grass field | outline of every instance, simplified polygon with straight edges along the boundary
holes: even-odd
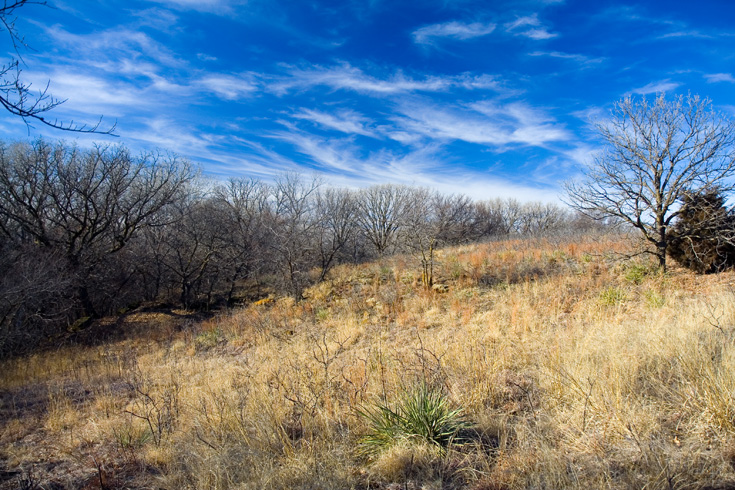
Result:
[[[94,327],[115,333],[105,341],[72,344],[0,363],[0,488],[389,489],[471,488],[476,489],[578,488],[735,489],[735,278],[731,272],[701,277],[673,267],[666,275],[641,258],[620,259],[629,246],[623,238],[596,237],[562,241],[532,240],[503,241],[440,251],[436,269],[437,285],[429,291],[421,286],[421,270],[415,257],[394,257],[378,263],[337,268],[327,281],[306,291],[303,299],[270,298],[205,319],[185,311],[137,310]],[[395,416],[415,410],[431,419],[429,409],[406,406],[415,390],[427,390],[460,427],[441,441],[395,423]]]

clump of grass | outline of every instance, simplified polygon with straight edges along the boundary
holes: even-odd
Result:
[[[49,430],[59,432],[69,430],[74,427],[79,423],[79,415],[78,411],[74,406],[71,399],[63,393],[50,393],[46,416],[45,427]]]
[[[661,292],[654,290],[648,290],[644,292],[644,297],[647,305],[651,308],[660,308],[664,306],[666,302],[666,298]]]
[[[315,317],[318,322],[324,322],[329,319],[330,314],[329,310],[324,308],[319,308],[315,313]]]
[[[112,436],[118,447],[125,455],[135,455],[137,451],[146,445],[152,439],[152,434],[149,429],[144,426],[142,422],[138,423],[129,415],[124,423],[112,427]]]
[[[219,344],[223,337],[221,332],[218,328],[214,328],[205,331],[198,334],[194,340],[195,347],[197,351],[205,351],[215,347]]]
[[[600,303],[605,306],[613,306],[621,304],[628,300],[628,296],[626,291],[620,288],[616,287],[608,287],[601,292],[599,298]]]
[[[632,263],[626,267],[625,275],[624,276],[626,280],[634,284],[641,284],[646,278],[659,273],[659,267],[651,263]]]
[[[404,391],[394,407],[382,403],[359,410],[359,414],[365,418],[369,425],[369,432],[360,440],[365,453],[369,455],[378,454],[392,447],[412,440],[418,443],[433,445],[443,450],[454,444],[462,443],[461,432],[472,426],[464,416],[462,408],[453,408],[446,395],[441,389],[422,383],[412,389]]]

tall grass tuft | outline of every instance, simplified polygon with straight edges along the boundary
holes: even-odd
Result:
[[[405,441],[412,441],[431,444],[443,450],[454,444],[462,442],[461,433],[472,426],[464,416],[462,408],[452,408],[446,395],[441,389],[422,383],[412,389],[404,391],[394,408],[382,403],[359,410],[359,414],[365,418],[369,425],[369,432],[360,440],[365,453],[372,456]]]

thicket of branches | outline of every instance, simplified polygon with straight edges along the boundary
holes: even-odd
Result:
[[[0,144],[0,354],[5,354],[71,327],[80,327],[85,320],[106,315],[145,302],[166,302],[192,308],[208,307],[271,292],[298,295],[309,285],[321,280],[338,264],[355,263],[394,253],[413,253],[424,270],[426,286],[430,285],[436,248],[513,235],[544,235],[577,232],[595,224],[554,204],[496,199],[476,202],[463,195],[445,195],[425,189],[398,185],[380,185],[361,190],[331,188],[318,179],[284,174],[271,183],[250,179],[235,179],[214,185],[198,178],[192,164],[167,154],[133,155],[122,146],[98,147],[85,151],[66,143],[51,143],[41,140],[31,143]]]

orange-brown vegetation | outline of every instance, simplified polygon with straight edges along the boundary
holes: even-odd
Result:
[[[207,320],[191,319],[186,312],[135,312],[109,322],[121,333],[104,343],[62,346],[58,349],[5,361],[0,366],[0,488],[195,488],[199,489],[272,488],[460,488],[493,489],[556,488],[731,488],[735,483],[735,300],[732,272],[702,277],[677,269],[661,275],[649,262],[611,255],[629,248],[624,239],[598,237],[573,241],[511,240],[438,251],[435,278],[440,287],[430,290],[421,286],[421,270],[413,257],[395,257],[371,264],[336,267],[326,281],[307,290],[301,299],[282,297],[227,311]],[[442,449],[409,437],[378,452],[362,452],[359,442],[369,428],[359,410],[395,402],[406,390],[423,383],[441,391],[474,427],[462,443]]]

